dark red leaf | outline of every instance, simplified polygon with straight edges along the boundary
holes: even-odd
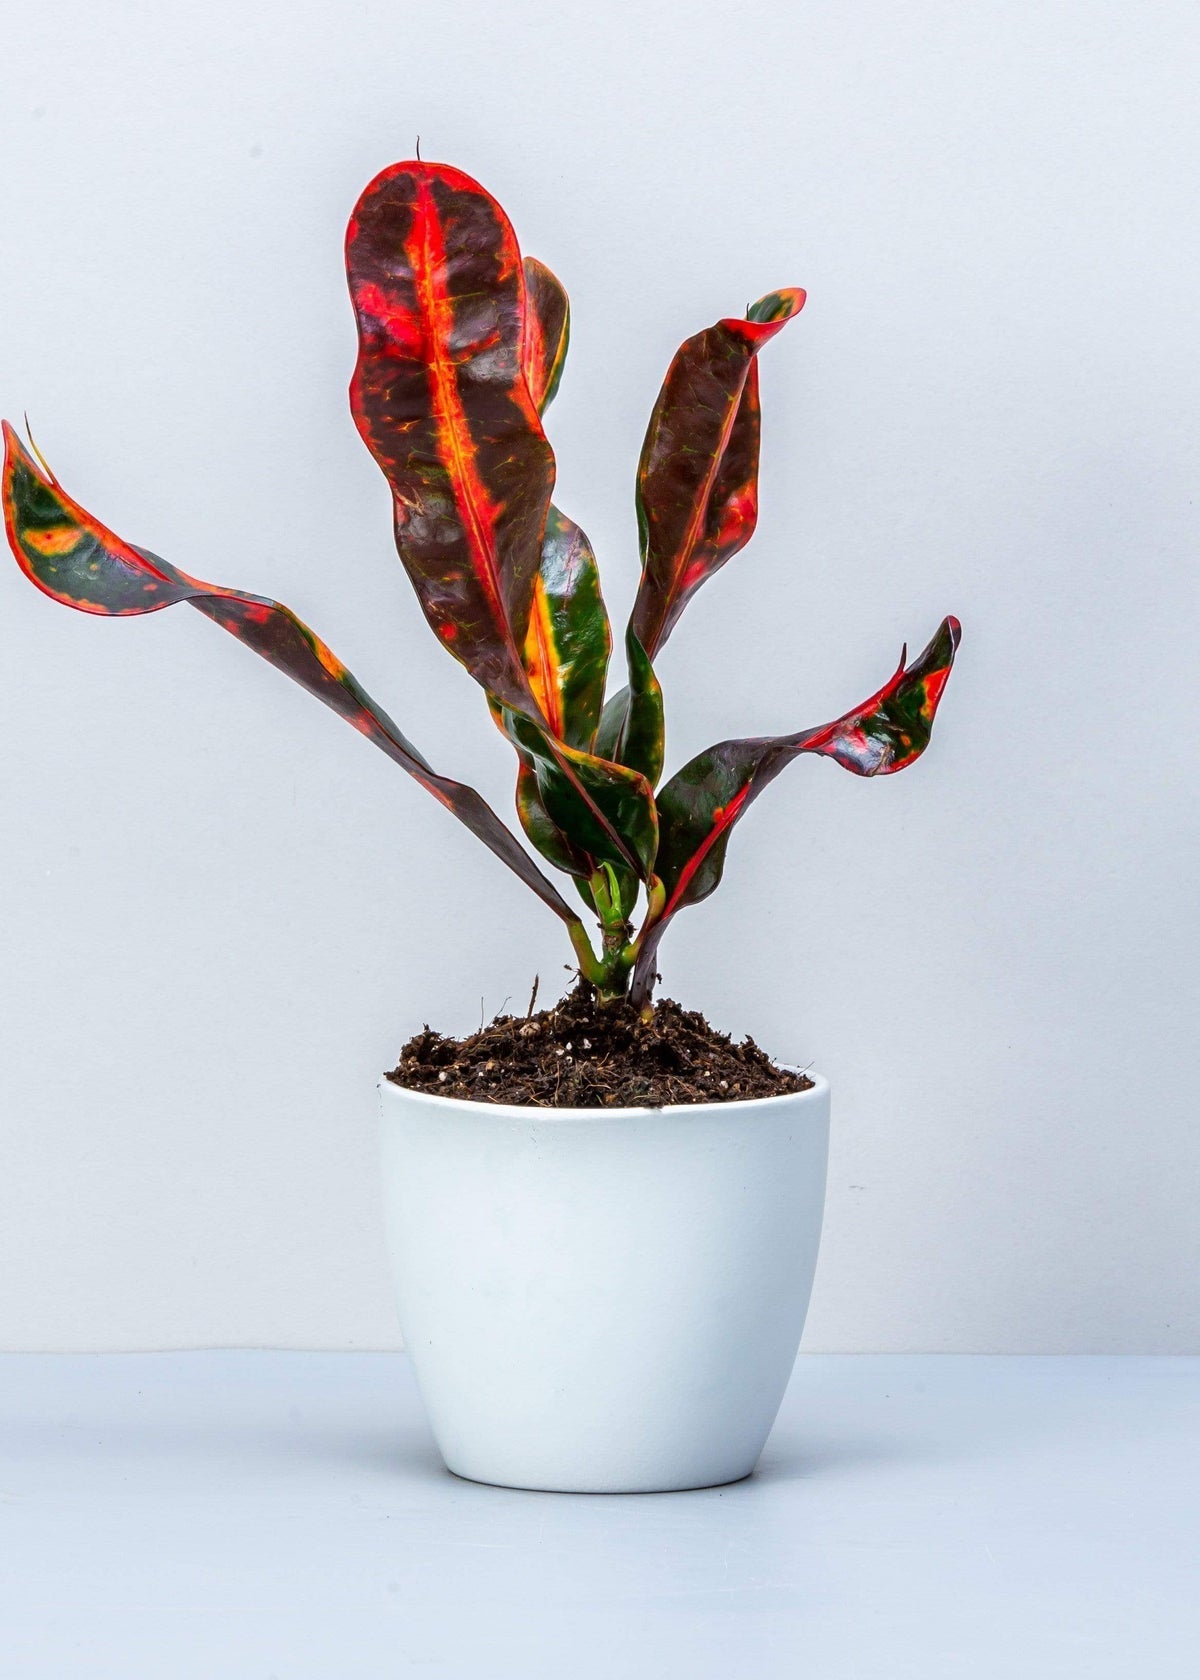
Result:
[[[604,854],[635,868],[646,822],[631,836],[613,825],[608,774],[560,743],[531,690],[523,655],[541,564],[555,466],[526,378],[527,320],[524,273],[515,236],[501,207],[473,179],[447,166],[406,161],[382,172],[364,191],[351,218],[346,243],[347,269],[361,344],[350,394],[356,424],[392,486],[398,549],[431,626],[492,697],[524,720],[579,809],[604,838]]]
[[[579,919],[476,790],[438,774],[321,640],[286,607],[272,600],[221,588],[190,577],[156,555],[124,542],[72,499],[48,470],[37,464],[6,422],[3,503],[8,540],[23,571],[46,595],[79,610],[107,616],[143,614],[185,601],[295,680],[371,740],[467,826],[562,919],[581,928]]]
[[[466,174],[447,166],[408,161],[386,169],[367,186],[350,218],[345,260],[361,342],[350,394],[355,423],[392,487],[397,547],[430,624],[443,642],[488,692],[515,710],[534,715],[520,653],[528,622],[554,476],[554,460],[526,381],[524,283],[519,249],[509,221],[496,201]]]
[[[671,917],[681,909],[704,899],[719,885],[731,829],[762,790],[796,757],[807,752],[828,757],[860,777],[891,774],[909,766],[925,750],[962,633],[957,619],[947,617],[925,651],[906,669],[903,653],[898,670],[888,684],[862,704],[833,723],[787,736],[724,741],[696,756],[665,785],[658,797],[661,836],[655,868],[667,894],[663,912],[649,933],[636,970],[632,995],[641,1002],[652,985],[657,946]]]
[[[757,479],[760,429],[756,354],[805,303],[804,291],[789,289],[767,295],[749,309],[747,319],[726,318],[685,342],[672,361],[650,419],[638,470],[638,506],[643,572],[630,623],[649,658],[653,661],[692,594],[750,540],[757,518]]]
[[[539,414],[544,413],[557,393],[568,348],[570,331],[570,312],[567,294],[555,275],[537,259],[526,257],[523,264],[526,290],[525,337],[523,353],[523,367],[530,394]]]

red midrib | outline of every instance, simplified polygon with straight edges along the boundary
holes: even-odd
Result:
[[[666,920],[678,907],[683,894],[713,846],[732,824],[748,797],[750,787],[748,783],[723,807],[714,812],[713,826],[681,871],[679,879],[663,911],[661,920]]]
[[[428,182],[421,181],[414,209],[414,223],[408,251],[418,302],[428,328],[427,357],[434,419],[443,455],[450,464],[454,498],[460,514],[472,567],[482,586],[495,619],[511,648],[512,640],[496,562],[491,500],[477,469],[474,444],[459,397],[454,372],[443,351],[454,323],[454,307],[445,285],[445,250],[438,216]]]
[[[665,621],[680,589],[681,583],[696,547],[712,494],[718,472],[728,448],[729,440],[735,423],[751,362],[748,357],[736,397],[731,403],[717,447],[713,452],[694,510],[679,548],[673,558],[670,590],[664,603],[662,617]],[[656,649],[647,648],[647,652],[652,659]]]

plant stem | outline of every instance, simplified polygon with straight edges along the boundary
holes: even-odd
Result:
[[[582,977],[599,991],[602,990],[606,976],[604,966],[592,948],[583,921],[577,918],[567,925]]]
[[[582,975],[595,987],[600,1002],[614,1002],[627,997],[633,972],[647,935],[661,917],[666,898],[665,889],[657,877],[652,876],[647,886],[647,907],[645,919],[636,936],[632,936],[632,924],[622,913],[618,898],[612,890],[614,883],[602,869],[590,878],[589,887],[601,923],[602,949],[598,955],[591,946],[581,922],[572,927],[571,932]],[[650,1009],[648,993],[642,1013],[648,1016]]]

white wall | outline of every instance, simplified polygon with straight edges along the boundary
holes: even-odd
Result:
[[[573,293],[575,343],[552,423],[562,502],[593,536],[621,619],[637,577],[631,477],[656,382],[681,338],[777,284],[805,284],[809,308],[766,352],[763,511],[756,543],[692,605],[663,662],[674,763],[716,738],[819,723],[862,697],[952,609],[966,634],[932,751],[910,774],[873,784],[802,762],[739,831],[722,894],[681,919],[663,952],[667,991],[835,1080],[836,1132],[827,1233],[807,1345],[815,1349],[1182,1350],[1200,1347],[1195,1009],[1197,431],[1196,10],[1179,3],[569,4],[210,0],[204,5],[42,0],[6,10],[0,102],[0,408],[22,412],[66,484],[118,530],[201,575],[283,598],[316,626],[429,754],[507,810],[511,767],[471,682],[433,645],[390,547],[385,487],[346,414],[353,334],[340,266],[341,228],[366,178],[413,147],[478,174]],[[0,834],[0,1344],[10,1347],[375,1346],[393,1342],[373,1187],[373,1077],[422,1020],[458,1030],[561,975],[568,951],[557,922],[418,789],[333,717],[191,612],[104,623],[58,609],[0,564],[4,652]]]

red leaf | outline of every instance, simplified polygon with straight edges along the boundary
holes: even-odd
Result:
[[[703,900],[719,886],[731,829],[762,790],[797,756],[807,753],[828,757],[860,777],[892,774],[909,766],[925,749],[962,634],[958,620],[947,617],[924,652],[907,668],[903,652],[899,668],[889,683],[854,710],[830,724],[786,736],[724,741],[696,756],[665,785],[658,795],[660,838],[655,868],[667,895],[663,911],[650,930],[637,965],[631,996],[640,1003],[650,994],[658,945],[669,921],[680,909]]]
[[[789,289],[766,296],[750,308],[747,319],[726,318],[685,342],[671,363],[648,426],[638,471],[638,510],[644,568],[630,623],[647,655],[653,661],[692,594],[749,541],[757,521],[757,480],[760,426],[756,353],[805,303],[804,291]]]
[[[188,576],[157,556],[124,542],[72,499],[51,474],[36,463],[6,422],[3,503],[7,536],[20,567],[39,589],[65,605],[107,617],[143,614],[185,601],[281,670],[353,725],[457,816],[565,922],[582,927],[578,917],[478,793],[470,787],[437,774],[323,642],[286,607],[272,600],[219,587]]]
[[[523,351],[523,367],[527,385],[539,414],[544,413],[557,392],[569,343],[570,313],[567,294],[555,275],[537,259],[526,257],[523,264],[526,291],[525,336]]]
[[[516,237],[501,207],[473,179],[448,166],[407,161],[386,169],[367,186],[350,218],[345,261],[361,341],[350,393],[355,423],[392,487],[397,547],[429,623],[443,642],[489,692],[520,713],[535,716],[521,657],[554,477],[554,460],[522,369],[525,340],[524,280]]]

